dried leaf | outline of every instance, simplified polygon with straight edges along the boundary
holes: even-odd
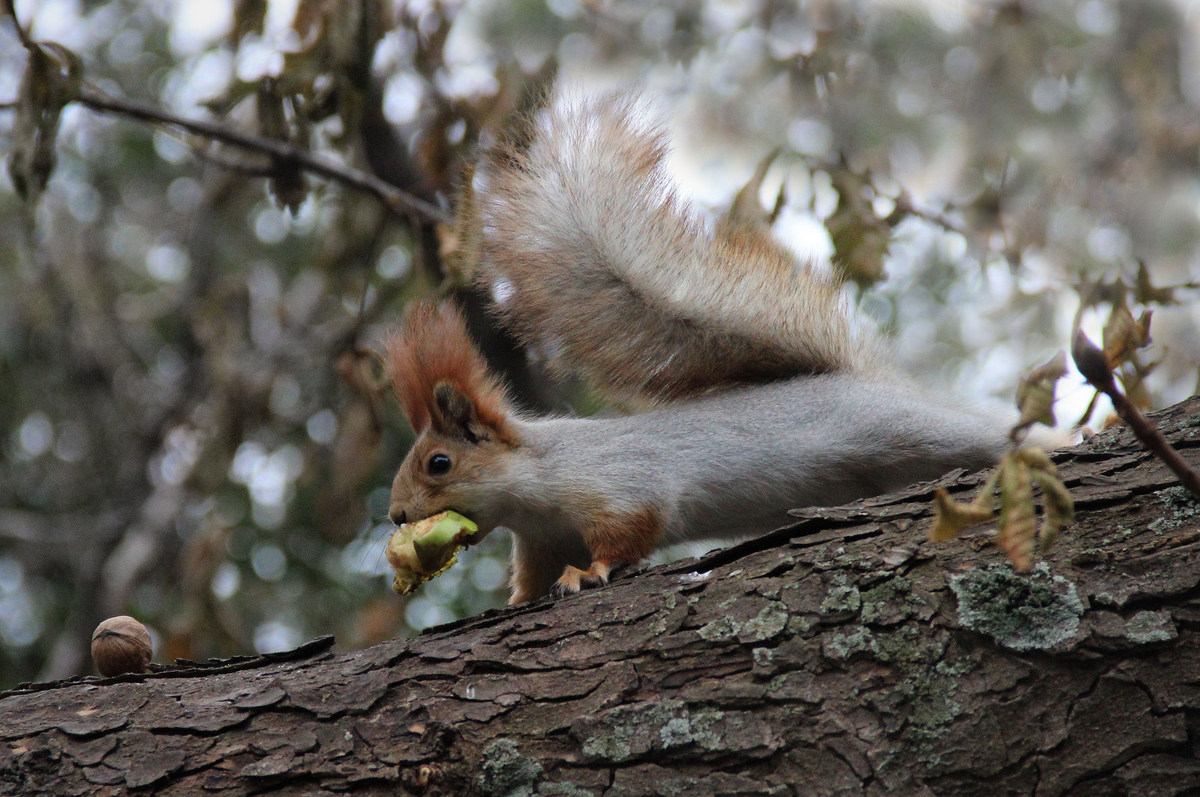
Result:
[[[1044,555],[1052,547],[1060,531],[1074,520],[1074,503],[1069,491],[1056,473],[1036,468],[1031,474],[1033,481],[1042,489],[1044,505],[1044,516],[1042,526],[1038,534],[1039,551]]]
[[[890,231],[882,221],[874,217],[857,216],[850,212],[836,211],[826,221],[826,227],[830,234],[836,253],[836,263],[844,276],[865,287],[881,281],[886,275],[883,258],[890,242]]]
[[[1101,395],[1099,391],[1094,391],[1092,396],[1086,408],[1077,421],[1073,425],[1077,428],[1084,428],[1089,419],[1093,413]]]
[[[45,42],[29,47],[26,68],[19,90],[12,129],[8,170],[17,193],[31,203],[36,203],[53,173],[57,161],[56,140],[62,108],[76,97],[82,80],[82,63],[73,52],[55,43]]]
[[[1043,519],[1042,525],[1038,533],[1038,550],[1041,555],[1047,554],[1057,540],[1060,532],[1066,526],[1068,522],[1054,515],[1048,513]]]
[[[1149,332],[1152,311],[1146,309],[1136,321],[1127,307],[1123,305],[1114,305],[1104,327],[1102,336],[1103,350],[1110,367],[1114,369],[1126,361],[1133,352],[1151,343]]]
[[[234,7],[233,17],[234,23],[232,32],[233,42],[235,46],[246,36],[252,34],[261,36],[263,32],[267,5],[267,0],[237,0]]]
[[[1024,572],[1031,569],[1035,540],[1043,553],[1051,547],[1058,533],[1074,519],[1073,499],[1059,477],[1054,463],[1042,449],[1033,446],[1006,453],[972,504],[957,503],[942,489],[935,492],[935,517],[929,540],[942,541],[956,537],[964,528],[993,518],[994,494],[998,485],[1000,494],[999,522],[995,542],[1002,548],[1017,571]],[[1041,487],[1045,507],[1044,518],[1040,530],[1037,525],[1033,492],[1034,483]]]
[[[1000,463],[1001,476],[999,480],[1001,499],[999,528],[996,542],[1002,547],[1016,571],[1027,572],[1032,568],[1032,556],[1036,535],[1036,522],[1030,468],[1017,457],[1007,453]]]
[[[1001,186],[989,185],[976,196],[963,210],[970,228],[978,230],[985,234],[1002,229],[1003,190]]]
[[[1047,453],[1041,448],[1037,446],[1027,446],[1022,448],[1017,452],[1016,456],[1034,471],[1038,471],[1052,475],[1057,475],[1057,469]]]
[[[956,502],[946,491],[939,489],[934,494],[934,524],[929,533],[929,539],[937,543],[955,538],[967,528],[990,520],[996,515],[990,507],[982,508],[977,501],[969,504]]]
[[[838,203],[834,211],[825,221],[825,226],[830,235],[835,251],[834,265],[842,275],[864,288],[885,278],[884,257],[890,244],[891,228],[875,214],[869,195],[873,190],[866,177],[853,173],[846,165],[828,170],[833,186],[838,193]]]
[[[1018,407],[1020,411],[1020,417],[1017,424],[1017,428],[1025,428],[1037,422],[1052,427],[1057,423],[1053,410],[1055,396],[1054,383],[1029,383],[1023,377],[1019,384],[1017,396]]]
[[[279,90],[278,84],[274,79],[266,78],[259,82],[256,97],[256,109],[259,132],[264,136],[272,139],[286,141],[290,135],[284,105],[284,98]]]
[[[224,93],[205,100],[201,105],[219,117],[228,116],[240,103],[257,94],[259,90],[259,83],[235,80],[230,83],[228,88]]]
[[[774,149],[761,160],[752,176],[738,192],[722,221],[736,225],[763,226],[770,227],[777,218],[785,199],[785,188],[781,185],[772,210],[768,210],[763,206],[759,198],[765,177],[770,167],[779,154],[779,149]]]
[[[1144,410],[1149,409],[1152,403],[1150,393],[1146,385],[1146,378],[1156,370],[1162,362],[1162,359],[1144,364],[1138,361],[1136,357],[1131,357],[1117,374],[1126,397],[1134,406]]]
[[[1147,267],[1144,262],[1139,262],[1139,266],[1134,291],[1134,298],[1139,304],[1146,305],[1153,304],[1168,305],[1176,303],[1173,288],[1156,288],[1152,283]]]
[[[293,123],[298,124],[302,119],[316,122],[335,115],[342,118],[342,136],[358,129],[364,87],[369,83],[371,59],[377,43],[384,33],[388,17],[383,0],[299,0],[291,25],[300,43],[285,54],[283,68],[277,77],[282,86],[281,93],[293,102],[295,111]],[[332,135],[331,140],[341,142],[340,136]]]
[[[1067,371],[1066,358],[1065,352],[1059,351],[1052,358],[1042,365],[1034,369],[1028,376],[1029,381],[1034,382],[1046,381],[1053,382],[1065,375]]]
[[[261,81],[256,97],[256,108],[260,133],[265,137],[290,143],[294,137],[293,125],[289,125],[285,99],[276,80],[268,78]],[[268,190],[277,205],[295,215],[308,195],[308,183],[305,174],[295,165],[276,158],[273,162],[273,172],[268,181]]]
[[[1041,423],[1052,427],[1057,423],[1052,409],[1055,401],[1055,388],[1057,380],[1066,373],[1066,354],[1060,351],[1049,361],[1033,370],[1028,376],[1020,380],[1017,392],[1017,405],[1020,412],[1020,417],[1015,428],[1023,429],[1035,423]]]
[[[1130,289],[1121,276],[1117,276],[1110,282],[1104,282],[1101,278],[1091,282],[1084,281],[1076,285],[1076,291],[1080,298],[1080,304],[1077,312],[1075,325],[1078,326],[1078,320],[1084,310],[1103,304],[1122,305],[1126,303]]]
[[[414,65],[420,74],[432,80],[445,65],[445,46],[453,26],[453,16],[445,3],[437,3],[426,6],[419,4],[401,4],[398,16],[399,25],[413,33],[416,49],[413,59]]]
[[[952,539],[970,526],[991,520],[994,516],[992,493],[995,487],[995,472],[973,502],[969,504],[954,501],[944,489],[938,489],[935,493],[934,500],[935,518],[928,539],[937,542]]]

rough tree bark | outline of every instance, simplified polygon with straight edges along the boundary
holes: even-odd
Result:
[[[0,794],[115,794],[135,790],[173,794],[326,793],[510,795],[1012,793],[1045,795],[1178,794],[1200,790],[1200,504],[1121,429],[1055,456],[1080,513],[1047,562],[1029,576],[1016,576],[983,537],[937,545],[925,542],[930,485],[864,503],[810,514],[785,530],[703,557],[638,573],[581,596],[495,611],[355,653],[332,653],[324,640],[280,657],[251,658],[154,674],[27,686],[0,698]],[[1163,413],[1163,431],[1194,465],[1200,462],[1200,398]],[[956,491],[981,482],[970,476],[952,483]]]

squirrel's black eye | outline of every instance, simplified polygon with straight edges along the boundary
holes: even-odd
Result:
[[[427,470],[430,476],[435,476],[442,475],[446,473],[450,470],[452,462],[450,457],[443,453],[438,453],[431,456],[427,464]]]

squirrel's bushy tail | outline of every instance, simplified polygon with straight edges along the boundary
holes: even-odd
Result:
[[[871,355],[854,333],[835,286],[772,239],[765,225],[724,221],[707,226],[686,201],[680,199],[665,167],[666,135],[649,121],[634,96],[614,94],[573,101],[558,100],[532,118],[519,146],[496,146],[479,165],[471,186],[481,228],[479,279],[491,292],[505,324],[553,365],[578,373],[603,392],[625,399],[670,400],[729,385],[777,380],[801,374],[856,370]]]

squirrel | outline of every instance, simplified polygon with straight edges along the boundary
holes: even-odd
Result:
[[[659,545],[760,534],[784,525],[791,508],[836,505],[933,479],[955,468],[979,469],[995,464],[1007,445],[1008,422],[927,394],[890,369],[876,339],[857,330],[834,281],[772,238],[767,224],[729,217],[710,225],[680,196],[666,170],[667,136],[660,126],[647,120],[638,97],[619,93],[550,103],[531,118],[524,134],[485,149],[469,183],[477,249],[476,283],[491,295],[502,324],[555,367],[581,375],[603,394],[641,407],[630,415],[603,418],[531,417],[517,409],[488,369],[454,306],[416,303],[386,345],[386,366],[401,406],[418,437],[399,468],[392,487],[388,518],[398,525],[452,509],[476,521],[481,535],[502,526],[514,533],[511,605],[606,583],[614,567],[637,564]]]

